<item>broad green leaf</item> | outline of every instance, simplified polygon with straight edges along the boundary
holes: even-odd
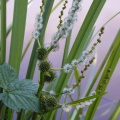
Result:
[[[22,109],[31,110],[36,112],[40,112],[40,109],[39,100],[35,95],[37,92],[38,88],[38,84],[37,84],[34,82],[30,80],[19,80],[17,75],[14,69],[5,63],[4,64],[0,66],[0,85],[4,90],[4,92],[0,94],[0,99],[5,105],[14,110],[18,112]]]
[[[18,76],[16,72],[12,67],[5,63],[2,65],[0,65],[0,86],[5,89],[7,89],[9,83],[14,81],[14,80],[18,78]]]

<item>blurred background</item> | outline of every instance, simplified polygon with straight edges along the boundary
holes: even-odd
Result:
[[[94,63],[85,74],[85,78],[82,82],[82,92],[81,92],[84,96],[84,91],[86,90],[86,86],[89,84],[89,80],[91,80],[98,69],[109,48],[117,33],[120,28],[120,15],[118,15],[118,16],[111,21],[111,22],[106,25],[104,34],[102,37],[102,43],[100,43],[97,47],[95,51],[96,60]],[[110,115],[116,104],[120,99],[120,93],[119,95],[120,87],[120,60],[110,81],[109,85],[106,91],[109,93],[105,95],[102,100],[94,118],[94,120],[107,120]],[[39,13],[40,9],[39,8],[41,4],[41,0],[32,0],[28,7],[26,25],[25,35],[24,39],[24,43],[23,52],[25,48],[25,47],[31,38],[32,36],[32,31],[34,31],[34,27],[35,19],[36,14]],[[108,20],[115,14],[120,11],[120,0],[107,0],[105,5],[95,25],[95,30],[94,34],[101,28],[104,23]],[[47,27],[45,37],[45,43],[49,43],[51,40],[51,36],[57,31],[57,27],[59,23],[59,21],[58,17],[62,8],[64,1],[51,15]],[[82,5],[82,11],[78,12],[78,20],[75,24],[72,33],[71,41],[70,46],[71,47],[80,28],[88,11],[93,0],[83,0]],[[53,67],[56,68],[60,68],[63,54],[65,40],[61,40],[63,41],[60,41],[60,50],[56,52],[52,52],[49,57],[49,59],[51,62]],[[19,75],[20,79],[24,79],[28,65],[29,60],[31,53],[34,40],[30,46],[21,64],[21,69]],[[8,26],[12,23],[14,6],[14,0],[9,0],[7,4],[7,26]],[[9,56],[10,44],[11,36],[11,32],[7,38],[7,52],[6,56],[8,62]],[[69,0],[67,6],[66,10],[65,8],[63,19],[67,16],[68,11],[71,6],[73,0]],[[36,80],[37,82],[38,76],[38,69],[36,66],[36,70],[34,76],[34,80]],[[98,37],[97,35],[91,43],[88,49],[89,49],[91,45],[95,42]],[[67,119],[67,116],[65,112],[63,116],[65,120]],[[59,1],[60,0],[55,0],[54,7]],[[59,114],[58,112],[57,120],[59,120]],[[120,120],[120,114],[118,118],[117,120]],[[60,109],[59,112],[61,112]]]

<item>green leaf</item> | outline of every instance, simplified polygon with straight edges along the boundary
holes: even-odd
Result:
[[[109,120],[116,120],[118,116],[120,113],[120,100],[119,100],[111,114],[109,118]]]
[[[27,8],[28,0],[15,0],[14,9],[14,15],[13,19],[12,34],[11,40],[10,53],[9,60],[9,64],[16,69],[17,72],[19,72],[20,64],[21,62],[22,52],[24,37],[25,28],[26,20]]]
[[[81,102],[84,102],[98,97],[105,95],[107,93],[101,93],[103,94],[98,94],[94,95],[84,98],[83,98],[79,100],[74,101],[68,104],[69,105],[75,106]]]
[[[6,58],[5,55],[6,57],[6,1],[5,0],[1,0],[0,3],[1,1],[1,14],[0,18],[1,16],[0,20],[1,18],[0,23],[0,46],[1,50],[0,53],[1,51],[0,56],[0,64],[4,63]]]
[[[0,68],[0,86],[6,91],[0,94],[0,101],[1,99],[3,103],[10,108],[18,112],[22,109],[31,110],[36,112],[40,112],[40,109],[39,100],[35,95],[37,92],[38,88],[38,84],[37,84],[34,82],[30,80],[18,80],[17,75],[14,69],[5,63],[6,64],[1,65]]]
[[[5,63],[2,65],[0,65],[0,86],[5,89],[7,89],[9,82],[11,82],[18,78],[18,76],[16,72],[12,67]]]

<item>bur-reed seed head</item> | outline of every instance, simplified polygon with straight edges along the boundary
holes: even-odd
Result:
[[[55,79],[56,75],[55,72],[54,72],[52,70],[48,71],[48,73],[50,75],[45,74],[44,77],[44,81],[47,82],[51,82]]]
[[[39,65],[39,70],[43,73],[48,72],[50,69],[50,63],[46,61],[41,61]]]
[[[48,53],[46,49],[43,47],[41,47],[37,49],[37,59],[41,61],[45,59],[47,57]]]

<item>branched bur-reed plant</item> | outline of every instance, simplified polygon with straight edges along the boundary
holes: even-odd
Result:
[[[0,35],[1,33],[0,50],[0,91],[0,120],[10,120],[14,119],[13,114],[15,110],[17,113],[17,120],[56,120],[56,116],[58,108],[62,108],[62,112],[59,118],[62,120],[63,111],[66,112],[70,112],[68,119],[71,120],[76,120],[81,119],[88,120],[92,120],[96,112],[100,102],[102,98],[106,93],[105,91],[109,83],[111,77],[119,59],[120,55],[120,30],[118,33],[100,67],[95,76],[84,97],[81,98],[81,82],[85,77],[85,73],[91,66],[96,58],[93,53],[97,46],[102,41],[102,37],[106,24],[119,14],[119,12],[104,24],[93,38],[92,38],[94,30],[94,25],[106,1],[107,0],[94,0],[91,6],[81,27],[74,43],[69,53],[69,49],[70,41],[72,32],[75,22],[77,22],[77,15],[81,10],[81,0],[73,0],[72,5],[68,12],[68,16],[63,19],[64,10],[66,10],[68,0],[60,1],[55,8],[63,2],[63,6],[59,16],[59,23],[57,27],[57,31],[52,36],[50,43],[44,44],[44,37],[46,28],[50,14],[51,13],[54,0],[42,0],[42,4],[40,7],[40,13],[37,14],[35,20],[35,29],[32,33],[32,39],[34,39],[34,43],[33,48],[31,55],[27,72],[25,80],[19,80],[18,75],[20,68],[20,64],[31,42],[30,41],[22,55],[22,50],[26,18],[27,6],[28,5],[27,0],[15,0],[14,15],[12,29],[11,47],[10,48],[9,63],[5,63],[6,59],[5,57],[6,53],[5,49],[6,45],[6,37],[10,33],[6,34],[6,0],[1,0],[1,28]],[[61,39],[66,40],[62,62],[62,66],[59,68],[54,68],[48,58],[51,52],[57,52],[60,48],[59,43]],[[37,60],[38,62],[37,66],[39,71],[39,76],[38,83],[36,83],[32,80],[35,69],[36,64]],[[87,48],[91,40],[98,34],[98,38],[94,44],[88,50]],[[97,79],[102,72],[97,87],[93,92],[92,89]],[[78,96],[77,100],[74,100],[73,97],[77,90]],[[86,114],[83,116],[84,108],[87,106]],[[76,83],[72,84],[74,75],[75,77]],[[62,97],[63,103],[59,102]],[[56,74],[56,71],[59,71],[59,75]],[[80,71],[81,65],[84,66]],[[112,117],[114,118],[114,114],[116,115],[115,111]],[[47,82],[47,87],[44,86]]]

